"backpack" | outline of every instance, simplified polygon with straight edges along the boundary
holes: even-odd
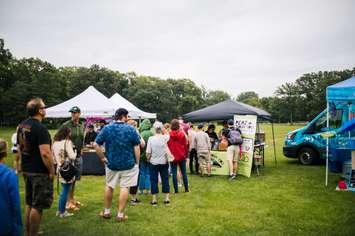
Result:
[[[240,130],[235,129],[231,129],[229,132],[228,139],[229,144],[232,145],[241,145],[243,142],[243,138],[242,138]]]

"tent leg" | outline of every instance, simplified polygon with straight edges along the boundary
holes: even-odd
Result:
[[[271,121],[272,129],[273,144],[274,154],[274,160],[276,166],[277,164],[276,149],[275,141],[274,128],[273,120]]]
[[[328,177],[329,161],[329,139],[327,136],[326,143],[326,171],[325,186],[329,185],[328,184]],[[329,128],[329,102],[327,102],[327,131]]]

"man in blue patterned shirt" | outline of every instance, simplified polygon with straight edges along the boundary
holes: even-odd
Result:
[[[115,122],[104,127],[97,137],[94,144],[95,149],[102,162],[106,164],[106,184],[104,204],[104,210],[99,215],[105,219],[111,218],[110,207],[111,209],[113,192],[116,186],[120,186],[120,194],[119,199],[117,221],[123,221],[129,218],[123,213],[129,196],[129,187],[138,185],[137,184],[139,169],[138,167],[140,155],[140,137],[134,128],[126,123],[128,119],[128,110],[121,108],[115,112]],[[105,155],[102,151],[100,145],[105,145]]]

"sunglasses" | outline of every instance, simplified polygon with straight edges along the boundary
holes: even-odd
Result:
[[[39,109],[46,109],[48,107],[46,106],[42,106],[44,107],[40,107]]]

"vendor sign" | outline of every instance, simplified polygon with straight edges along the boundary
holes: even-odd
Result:
[[[241,130],[243,139],[243,142],[241,150],[241,154],[238,163],[238,174],[248,177],[250,177],[252,168],[253,156],[254,146],[254,142],[256,130],[257,116],[251,115],[235,115],[234,118],[235,125]]]
[[[214,175],[228,175],[229,173],[228,163],[227,158],[226,151],[211,151],[211,173]]]

